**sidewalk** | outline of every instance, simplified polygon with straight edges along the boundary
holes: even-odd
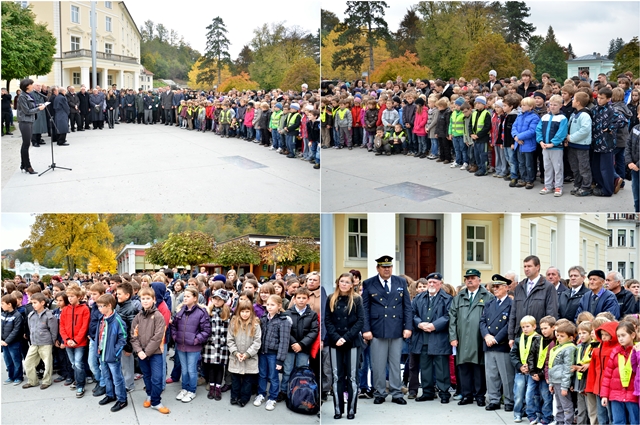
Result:
[[[41,176],[24,174],[19,171],[21,137],[17,130],[13,136],[2,137],[2,212],[193,212],[211,213],[220,212],[277,212],[282,213],[305,212],[318,212],[320,203],[320,186],[319,173],[309,163],[296,159],[289,159],[257,144],[234,138],[224,139],[209,132],[203,133],[161,125],[119,124],[113,129],[89,130],[67,134],[68,147],[54,146],[56,165],[74,169],[70,171],[56,169]],[[46,144],[29,150],[33,170],[43,172],[51,162],[50,137],[44,137]]]
[[[544,187],[538,180],[533,189],[509,188],[509,182],[489,176],[477,177],[470,173],[432,160],[415,158],[402,155],[388,156],[376,156],[365,149],[356,148],[350,150],[322,149],[322,212],[523,212],[612,212],[633,211],[633,200],[630,181],[626,181],[625,188],[611,197],[574,197],[569,192],[573,187],[572,183],[565,184],[563,197],[556,198],[551,194],[542,196],[538,192]]]

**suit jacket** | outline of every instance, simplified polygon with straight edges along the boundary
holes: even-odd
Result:
[[[483,339],[483,346],[484,351],[509,352],[510,348],[508,342],[508,328],[511,306],[513,302],[511,298],[507,296],[500,307],[498,304],[499,300],[497,298],[488,302],[484,309],[479,325],[481,335],[484,339],[487,335],[493,335],[498,342],[498,344],[488,347]]]
[[[448,355],[452,353],[451,345],[449,343],[449,310],[453,297],[442,289],[435,295],[429,307],[429,293],[426,291],[417,295],[412,302],[413,322],[413,331],[411,343],[411,352],[417,354],[421,353],[423,345],[428,345],[428,355]],[[434,324],[435,330],[431,332],[425,332],[417,327],[422,322],[428,322]]]
[[[363,333],[371,331],[375,338],[402,338],[403,334],[403,330],[410,330],[413,328],[412,321],[412,313],[410,297],[405,279],[397,276],[391,275],[390,290],[388,295],[379,279],[379,274],[364,281],[362,297],[365,316],[365,323],[362,331]]]
[[[617,321],[620,317],[620,307],[616,295],[606,289],[596,302],[595,311],[593,314],[595,316],[600,313],[607,311],[614,315]],[[594,293],[592,291],[588,291],[583,296],[577,309],[574,321],[582,311],[590,311],[589,309],[591,297]]]
[[[524,316],[529,315],[534,316],[537,324],[542,317],[549,315],[558,318],[558,309],[557,305],[558,299],[557,292],[554,286],[546,280],[544,276],[540,275],[538,282],[532,289],[531,294],[527,295],[528,278],[523,279],[515,288],[511,313],[509,317],[509,340],[514,340],[515,336],[519,336],[521,332],[520,325],[520,321]]]
[[[558,302],[559,318],[564,318],[574,323],[576,316],[576,312],[584,294],[590,291],[584,283],[575,295],[571,297],[571,290],[560,292]]]
[[[66,96],[70,109],[70,114],[79,113],[79,109],[78,110],[75,109],[76,105],[80,109],[80,101],[78,97],[77,93],[73,93],[67,92]]]

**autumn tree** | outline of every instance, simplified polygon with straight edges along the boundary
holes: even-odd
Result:
[[[340,21],[336,14],[328,10],[321,9],[321,39],[324,46],[324,40],[329,33],[334,30],[336,26],[340,23]]]
[[[35,14],[27,7],[23,8],[18,2],[8,1],[3,1],[1,5],[2,22],[1,31],[1,66],[0,70],[1,78],[6,80],[6,88],[9,92],[11,80],[25,78],[31,75],[46,75],[52,70],[56,43],[56,39],[46,24],[35,23]]]
[[[333,67],[332,59],[333,53],[338,51],[343,47],[349,47],[350,44],[340,47],[335,45],[334,41],[338,38],[338,34],[335,30],[326,36],[324,48],[322,46],[321,67],[321,79],[354,79],[361,78],[362,73],[368,71],[368,63],[364,63],[364,55],[361,61],[357,59],[348,63],[346,68],[341,66],[337,67]],[[378,43],[374,48],[374,64],[376,68],[383,62],[392,57],[384,40]],[[360,43],[364,43],[364,36],[362,36]]]
[[[236,89],[241,91],[248,90],[256,90],[260,88],[258,83],[251,80],[249,74],[243,72],[238,75],[226,78],[219,86],[218,89],[219,92],[228,92],[233,89]]]
[[[314,239],[294,236],[282,240],[272,249],[265,252],[262,256],[262,261],[268,264],[275,264],[283,266],[295,266],[305,264],[320,262],[320,246]]]
[[[486,36],[479,40],[467,54],[462,71],[462,75],[469,80],[475,78],[485,79],[490,70],[496,70],[498,76],[504,76],[519,75],[523,69],[529,69],[533,71],[533,65],[519,44],[510,43],[506,43],[504,38],[499,34],[494,33]]]
[[[373,49],[380,40],[388,39],[390,35],[387,23],[384,17],[385,13],[384,9],[389,7],[385,1],[347,1],[346,18],[335,28],[339,35],[335,45],[343,47],[332,55],[332,64],[333,68],[341,67],[350,68],[350,61],[358,62],[368,56],[369,61],[368,70],[370,74],[374,69]],[[365,45],[358,44],[364,35]],[[351,47],[345,46],[351,43]]]
[[[43,259],[47,252],[54,252],[53,259],[57,264],[64,264],[67,271],[74,273],[77,268],[84,268],[89,260],[95,256],[102,262],[106,264],[113,252],[110,248],[110,244],[113,240],[113,236],[106,222],[100,219],[99,214],[41,214],[36,216],[36,220],[32,226],[29,238],[23,242],[22,247],[31,249],[35,259]]]
[[[253,53],[248,45],[244,45],[237,58],[233,62],[233,71],[235,75],[239,74],[243,72],[248,73],[249,71],[249,66],[253,61]]]
[[[555,78],[560,81],[564,81],[567,77],[567,67],[565,62],[566,58],[564,50],[557,41],[552,27],[549,26],[547,34],[536,55],[535,60],[532,60],[536,67],[536,71],[540,74],[545,73],[549,73],[552,78]]]
[[[614,62],[614,67],[611,73],[612,76],[616,76],[627,71],[631,71],[635,77],[636,76],[640,75],[640,43],[637,36],[631,39],[629,43],[625,44],[616,55]]]
[[[260,264],[260,253],[257,246],[247,238],[241,238],[220,244],[216,246],[213,255],[213,260],[218,264],[226,267],[237,266],[244,264]]]
[[[215,64],[217,72],[217,86],[222,82],[221,75],[223,65],[229,63],[231,59],[228,51],[230,42],[226,35],[228,32],[222,19],[218,16],[213,19],[211,24],[206,27],[208,31],[206,35],[206,48],[204,56],[204,60],[200,63],[199,68],[200,71],[197,76],[196,82],[213,85],[214,78],[209,69]]]
[[[389,59],[381,63],[371,76],[371,81],[378,82],[383,82],[389,80],[395,80],[397,76],[401,76],[405,80],[412,78],[419,78],[424,79],[433,78],[433,73],[431,69],[425,66],[419,65],[419,60],[416,54],[406,51],[403,56]]]
[[[188,74],[189,87],[198,90],[210,90],[213,86],[213,81],[204,81],[198,80],[198,77],[202,71],[201,68],[206,60],[203,56],[193,64],[193,65]],[[229,64],[224,64],[221,69],[220,74],[223,81],[231,77],[232,73],[229,69]],[[214,61],[209,63],[208,72],[214,75],[218,70],[217,62]]]
[[[319,66],[311,57],[305,57],[299,59],[291,65],[284,75],[280,87],[283,90],[300,90],[300,88],[303,83],[307,83],[311,87],[319,87]]]
[[[214,245],[215,241],[212,235],[202,232],[194,232],[189,231],[178,233],[170,233],[167,239],[162,245],[163,258],[167,266],[172,267],[180,265],[187,266],[196,266],[199,264],[210,261],[214,255]]]
[[[105,251],[103,255],[98,256],[94,255],[90,257],[87,267],[87,271],[90,273],[102,273],[107,271],[112,274],[117,273],[117,263],[116,259],[117,253],[112,249],[108,247],[105,247]]]

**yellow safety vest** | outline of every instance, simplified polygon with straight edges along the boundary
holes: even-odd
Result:
[[[569,347],[575,347],[575,344],[571,343],[567,343],[557,346],[555,346],[551,349],[549,361],[549,368],[553,368],[553,363],[558,353]]]
[[[543,341],[541,341],[540,349],[538,355],[537,367],[538,369],[542,369],[543,368],[546,357],[549,347],[550,343],[546,348],[542,348]]]
[[[290,113],[288,117],[287,118],[287,127],[291,126],[292,122],[295,122],[296,116],[299,116],[299,113],[297,112],[293,113]]]
[[[343,108],[345,109],[338,109],[337,113],[340,119],[343,120],[345,117],[347,112],[349,111],[348,108]]]
[[[524,365],[526,365],[532,342],[537,334],[538,333],[534,332],[529,337],[527,342],[525,344],[525,336],[523,333],[519,342],[519,351],[521,363]]]
[[[618,354],[618,364],[620,380],[623,387],[626,388],[629,386],[631,380],[633,369],[632,370],[631,359],[634,353],[630,353],[629,357],[625,363],[625,358],[624,354]]]
[[[585,353],[581,353],[582,346],[578,346],[577,349],[577,363],[578,365],[582,365],[589,364],[591,361],[592,348],[590,344],[589,344],[584,352]],[[583,372],[577,372],[577,378],[580,380],[584,379],[583,378]]]

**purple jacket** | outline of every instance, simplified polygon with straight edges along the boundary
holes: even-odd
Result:
[[[202,347],[209,337],[211,333],[211,326],[208,313],[205,308],[199,305],[194,306],[189,310],[185,304],[176,314],[171,325],[171,333],[172,337],[176,343],[176,349],[185,352],[197,352],[201,351]]]

